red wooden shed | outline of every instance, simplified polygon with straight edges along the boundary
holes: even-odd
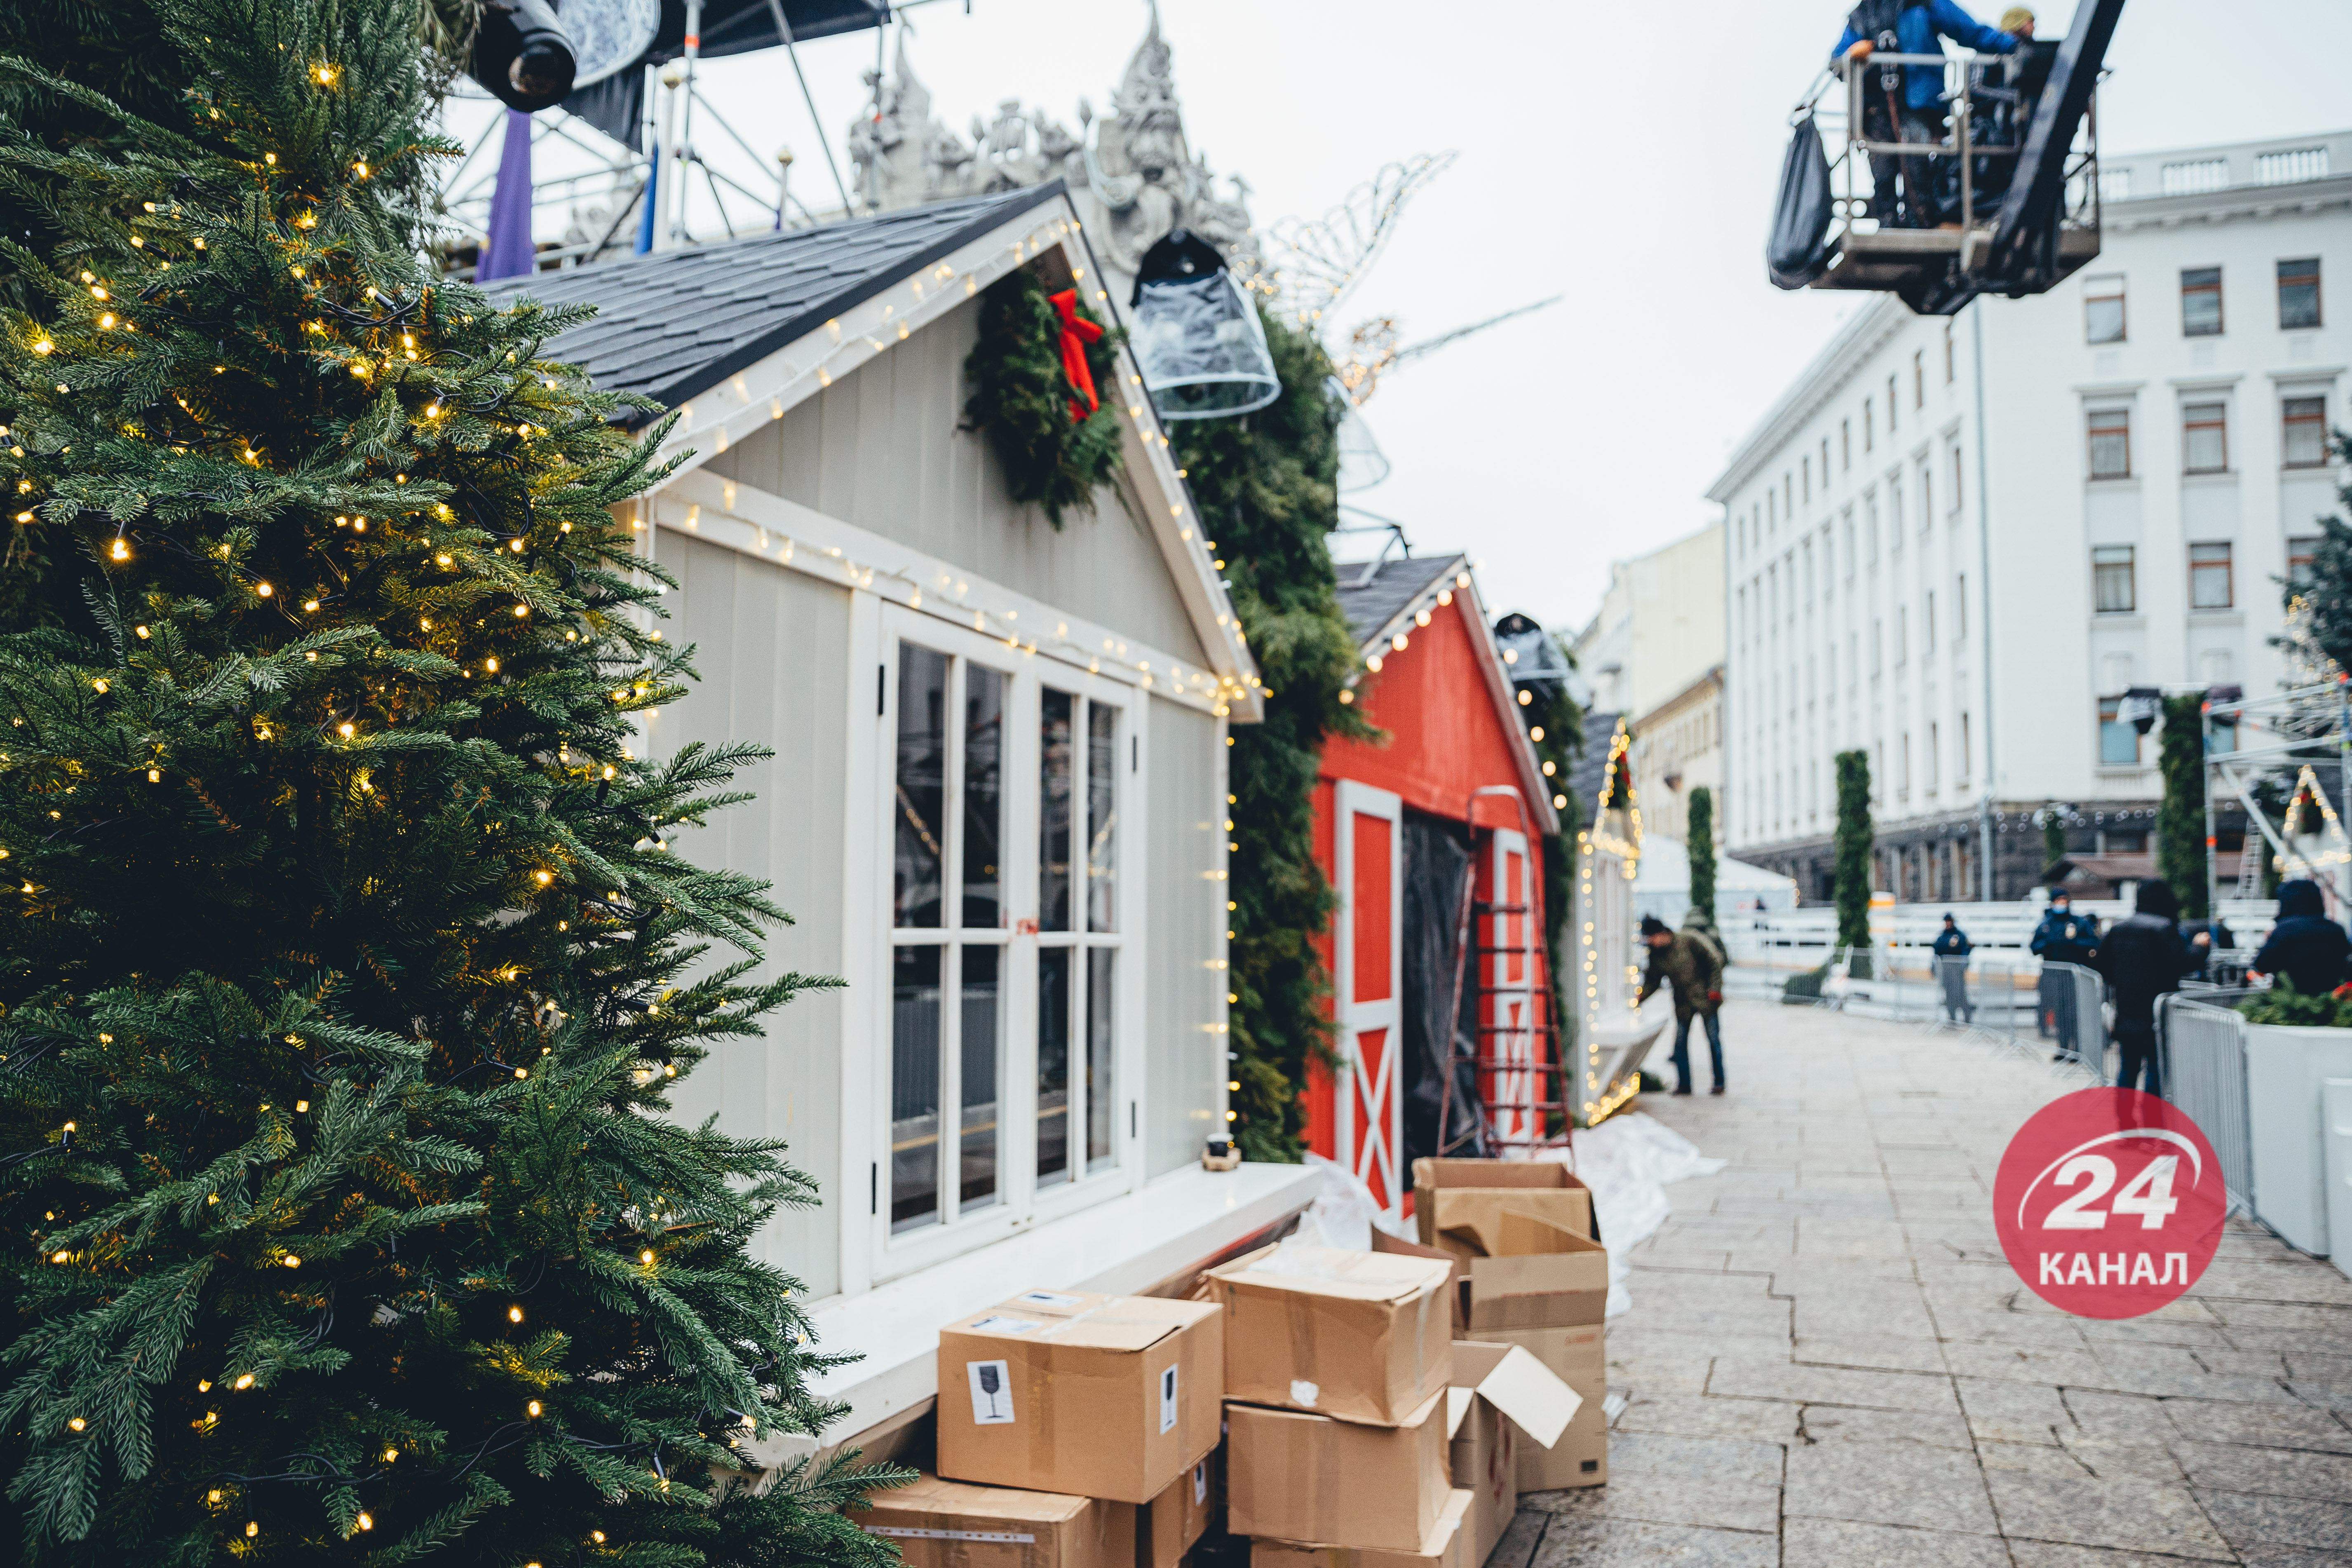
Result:
[[[1493,637],[1465,557],[1452,554],[1340,565],[1339,595],[1368,669],[1352,695],[1386,743],[1335,740],[1325,748],[1317,787],[1317,850],[1339,898],[1326,953],[1333,978],[1338,1071],[1311,1066],[1306,1093],[1308,1146],[1359,1174],[1384,1207],[1402,1214],[1410,1193],[1410,1158],[1433,1152],[1494,1152],[1538,1141],[1554,1079],[1533,1068],[1556,1059],[1541,901],[1543,845],[1557,830],[1555,795],[1519,714],[1510,670]],[[1502,1067],[1475,1069],[1461,1058],[1474,1057]]]

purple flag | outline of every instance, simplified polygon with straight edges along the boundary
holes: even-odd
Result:
[[[506,115],[504,141],[488,222],[488,236],[477,268],[477,281],[527,275],[535,269],[535,253],[532,239],[532,185],[530,114],[509,109]]]

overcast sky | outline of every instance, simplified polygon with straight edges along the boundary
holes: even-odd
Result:
[[[1785,114],[1834,42],[1844,7],[1748,0],[1603,6],[1580,0],[1160,0],[1190,139],[1219,174],[1244,174],[1257,221],[1320,214],[1388,162],[1452,149],[1458,162],[1411,207],[1388,254],[1342,312],[1338,334],[1370,314],[1395,314],[1408,342],[1557,292],[1563,303],[1422,360],[1384,383],[1363,411],[1395,467],[1388,482],[1348,499],[1405,523],[1416,550],[1470,550],[1490,603],[1570,631],[1596,609],[1612,559],[1639,553],[1713,521],[1703,493],[1739,439],[1859,297],[1779,293],[1765,281],[1760,249],[1786,135]],[[2352,121],[2352,5],[2343,0],[2129,0],[2109,61],[2115,73],[2100,102],[2104,145],[2126,152],[2341,129]],[[1143,0],[969,0],[912,7],[909,53],[950,128],[1015,96],[1070,123],[1081,95],[1102,110],[1147,22]],[[816,139],[781,51],[709,63],[710,96],[757,150],[789,142],[799,155],[793,187],[814,200],[824,179]],[[872,33],[803,45],[802,56],[836,154],[863,100]],[[488,114],[457,105],[452,130],[473,137]],[[2064,28],[2073,0],[2044,6],[2043,37]]]

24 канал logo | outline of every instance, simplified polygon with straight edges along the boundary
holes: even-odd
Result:
[[[2161,1100],[2133,1089],[2097,1088],[2080,1090],[2053,1101],[2025,1121],[2000,1163],[1994,1191],[1995,1219],[2004,1252],[2020,1276],[2043,1300],[2071,1313],[2109,1321],[2153,1312],[2177,1299],[2204,1272],[2218,1247],[2228,1207],[2224,1181],[2212,1148],[2193,1120]]]

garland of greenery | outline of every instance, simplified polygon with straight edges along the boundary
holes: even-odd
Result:
[[[1852,950],[1850,973],[1858,979],[1870,973],[1870,941],[1868,911],[1872,890],[1872,854],[1874,834],[1870,806],[1871,784],[1868,752],[1859,749],[1840,752],[1834,758],[1836,787],[1833,890],[1838,920],[1838,944]]]
[[[1515,681],[1516,689],[1531,700],[1518,709],[1540,762],[1551,765],[1556,798],[1567,801],[1556,809],[1559,831],[1548,839],[1543,856],[1544,901],[1552,1008],[1562,1061],[1569,1060],[1578,1037],[1578,1014],[1567,1005],[1566,976],[1572,972],[1565,943],[1573,910],[1577,835],[1583,823],[1583,804],[1567,784],[1573,763],[1582,751],[1584,715],[1562,679]]]
[[[1077,391],[1062,362],[1060,318],[1045,284],[1028,268],[1017,268],[982,295],[977,342],[964,363],[971,391],[964,408],[965,427],[984,432],[1003,469],[1008,488],[1016,502],[1037,504],[1058,532],[1069,510],[1095,511],[1097,489],[1110,483],[1122,466],[1121,436],[1112,395],[1083,420],[1070,412]],[[1126,334],[1103,323],[1079,301],[1078,316],[1104,330],[1083,352],[1098,392],[1117,386],[1117,349]]]
[[[1690,868],[1690,903],[1693,913],[1703,913],[1710,928],[1717,923],[1717,862],[1714,830],[1714,796],[1711,788],[1699,784],[1692,789],[1688,803],[1687,847]]]
[[[1314,798],[1321,751],[1333,734],[1369,739],[1378,732],[1339,697],[1359,665],[1355,642],[1341,612],[1326,536],[1337,524],[1338,411],[1324,390],[1332,367],[1317,342],[1261,313],[1283,395],[1266,408],[1236,418],[1182,421],[1173,427],[1175,453],[1188,475],[1196,510],[1216,538],[1236,612],[1270,690],[1263,722],[1234,728],[1229,780],[1234,832],[1230,970],[1234,1130],[1246,1158],[1296,1162],[1303,1154],[1304,1110],[1299,1099],[1310,1056],[1329,1059],[1331,982],[1317,940],[1328,927],[1338,901],[1314,855]]]
[[[2209,912],[2205,830],[2205,763],[2201,692],[2164,698],[2158,768],[2164,790],[2158,820],[2158,872],[2179,896],[2183,919],[2204,920]]]

